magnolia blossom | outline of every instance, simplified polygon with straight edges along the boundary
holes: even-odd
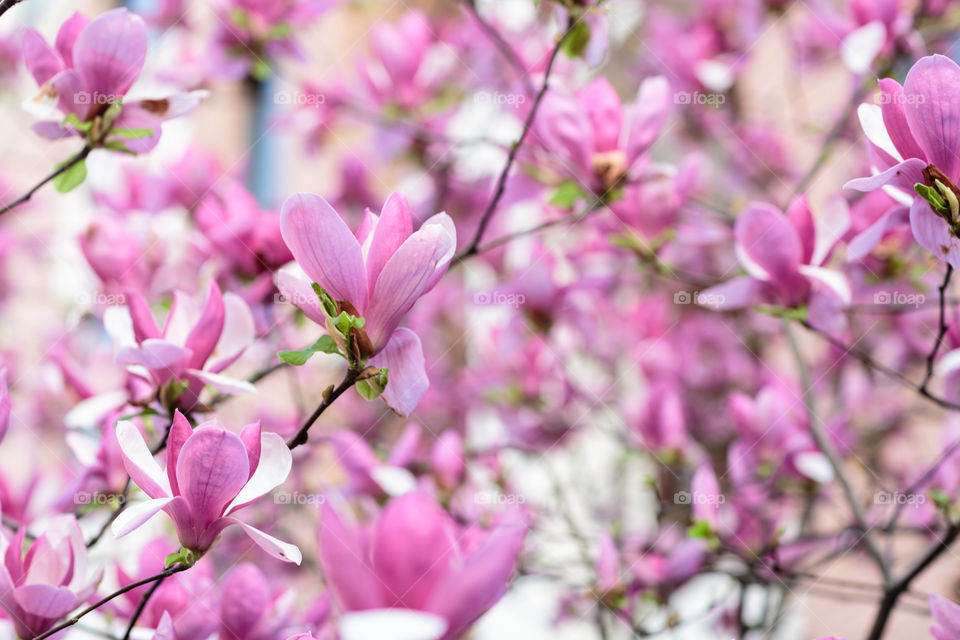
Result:
[[[112,528],[117,537],[128,534],[163,509],[174,521],[180,541],[184,548],[202,553],[208,550],[227,526],[238,525],[259,546],[274,557],[299,564],[301,560],[300,550],[232,517],[233,513],[261,497],[279,485],[288,477],[292,464],[292,455],[281,437],[274,433],[262,433],[259,422],[247,425],[238,436],[228,431],[216,420],[210,420],[193,429],[185,417],[177,411],[170,429],[166,449],[166,474],[162,471],[152,455],[141,433],[133,423],[125,421],[118,424],[117,435],[123,454],[124,465],[131,478],[150,499],[126,509],[113,523]]]
[[[841,306],[849,304],[852,296],[849,283],[841,273],[824,266],[834,247],[849,226],[849,216],[843,201],[835,201],[833,207],[816,220],[803,196],[792,201],[786,216],[772,206],[764,203],[754,203],[737,220],[735,227],[736,252],[741,264],[748,274],[702,292],[700,299],[704,304],[722,309],[734,309],[761,303],[781,305],[790,309],[807,304],[811,322],[827,327],[836,327],[839,320],[837,311]]]
[[[7,381],[7,371],[5,367],[0,367],[0,441],[1,443],[8,429],[11,414],[12,404]]]
[[[940,182],[946,191],[940,196],[948,201],[960,194],[957,184],[960,180],[960,93],[960,67],[944,55],[922,57],[910,70],[903,86],[889,78],[880,80],[881,96],[880,105],[862,104],[859,109],[860,121],[867,139],[873,177],[851,180],[845,187],[867,192],[884,186],[893,197],[910,206],[909,221],[917,242],[936,256],[955,267],[960,266],[960,207],[936,211],[927,200],[916,193],[915,186],[921,184],[939,191],[936,182]],[[883,218],[886,228],[897,224],[902,213],[895,209]]]
[[[160,388],[172,380],[185,380],[189,385],[176,399],[177,406],[185,410],[192,409],[204,387],[209,385],[225,393],[239,393],[255,391],[249,383],[226,376],[220,373],[238,359],[255,338],[254,320],[248,305],[234,293],[222,294],[216,282],[212,281],[204,304],[179,291],[175,292],[173,305],[162,330],[158,327],[144,298],[136,292],[128,293],[127,308],[115,307],[111,309],[108,322],[118,349],[117,362],[128,367],[131,373]]]
[[[634,103],[625,110],[617,93],[605,78],[600,77],[575,95],[554,91],[547,94],[535,123],[534,131],[539,142],[546,150],[558,154],[562,172],[571,174],[601,194],[617,185],[625,176],[636,177],[649,168],[645,153],[658,137],[673,104],[669,84],[664,77],[658,76],[646,80],[641,84]]]
[[[341,633],[345,640],[386,637],[387,630],[420,640],[452,640],[459,637],[483,613],[500,599],[514,570],[524,537],[524,527],[505,525],[490,533],[471,529],[461,530],[449,514],[424,493],[415,492],[394,499],[386,507],[371,530],[358,529],[346,524],[331,506],[325,504],[320,532],[320,559],[328,583],[339,606],[347,613],[341,620]]]
[[[125,101],[126,95],[141,73],[146,59],[148,40],[147,28],[142,18],[122,8],[109,11],[91,21],[77,12],[62,25],[52,48],[34,29],[26,29],[23,38],[24,58],[28,69],[41,87],[40,93],[24,105],[40,117],[50,117],[57,109],[66,116],[73,116],[76,120],[70,124],[48,119],[33,126],[36,132],[47,138],[54,139],[74,135],[86,136],[86,127],[81,131],[80,125],[93,122],[107,113],[112,105],[123,105],[112,126],[117,135],[116,140],[132,151],[141,152],[152,150],[159,139],[162,121],[185,114],[197,105],[207,92],[178,94],[164,98]],[[149,129],[149,135],[129,131]]]
[[[319,284],[338,304],[339,310],[365,317],[359,344],[370,366],[389,368],[389,381],[382,397],[390,407],[403,415],[412,412],[429,385],[420,340],[414,332],[397,326],[417,300],[433,288],[446,271],[456,249],[456,231],[452,221],[445,213],[439,213],[426,220],[415,233],[412,228],[412,214],[406,199],[401,193],[390,194],[379,217],[368,210],[355,236],[338,214],[322,197],[303,192],[287,200],[281,212],[281,231],[285,242],[309,281],[303,279],[284,271],[278,273],[277,284],[283,294],[315,322],[326,326],[327,318],[310,281]]]
[[[19,638],[26,640],[43,633],[51,628],[64,616],[92,596],[103,570],[90,571],[87,562],[87,548],[79,527],[73,516],[59,516],[45,526],[42,533],[30,543],[24,554],[27,527],[21,527],[12,539],[0,532],[0,552],[4,560],[0,568],[0,605],[7,613]]]

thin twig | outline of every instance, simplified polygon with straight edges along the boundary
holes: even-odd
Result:
[[[86,159],[86,158],[94,148],[86,144],[83,149],[30,189],[22,196],[0,208],[0,215],[3,215],[16,207],[30,200],[35,193],[46,184],[50,182],[74,166]],[[0,0],[0,15],[7,9],[2,9],[4,0]],[[15,3],[23,0],[14,0]]]
[[[351,367],[339,385],[325,394],[322,401],[287,444],[289,449],[293,449],[306,443],[308,439],[308,432],[310,428],[327,408],[333,404],[338,397],[355,384],[361,372]]]
[[[173,574],[187,570],[190,566],[183,564],[178,564],[150,577],[132,583],[123,587],[82,610],[79,613],[47,631],[33,638],[33,640],[43,640],[75,624],[86,615],[96,610],[105,604],[118,597],[130,591],[139,587],[153,582],[162,580]]]
[[[870,528],[867,523],[865,515],[830,441],[828,435],[823,432],[821,422],[815,411],[812,383],[807,366],[789,323],[785,321],[784,328],[800,374],[804,407],[808,418],[810,432],[817,446],[827,459],[833,469],[836,478],[842,489],[868,552],[874,560],[887,583],[890,578],[890,570],[879,548],[870,534]]]
[[[570,25],[558,42],[552,53],[545,71],[542,86],[536,96],[525,121],[518,140],[511,146],[507,160],[498,178],[494,194],[483,213],[473,238],[470,243],[460,256],[460,260],[477,252],[484,233],[493,213],[504,193],[507,179],[520,147],[531,129],[541,103],[549,88],[549,79],[556,61],[564,43],[573,31],[575,23]]]
[[[0,0],[0,16],[1,16],[14,6],[24,1],[22,0]]]
[[[150,599],[163,582],[169,576],[164,576],[154,582],[152,586],[145,592],[134,613],[121,640],[129,640],[131,634],[136,624],[146,607]]]
[[[480,27],[504,58],[515,70],[522,83],[527,94],[532,94],[534,90],[526,66],[513,48],[494,27],[481,16],[476,4],[476,0],[464,0],[464,3]]]
[[[946,322],[946,290],[948,289],[953,271],[953,267],[948,262],[944,279],[938,290],[939,292],[939,325],[935,341],[931,351],[928,355],[926,363],[926,373],[919,387],[920,391],[926,391],[929,384],[934,374],[934,368],[936,357],[948,328]]]

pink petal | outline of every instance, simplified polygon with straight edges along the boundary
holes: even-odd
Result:
[[[124,466],[134,483],[150,497],[155,498],[167,497],[171,495],[167,480],[150,451],[140,431],[131,421],[120,421],[116,428],[117,439],[122,453]]]
[[[319,530],[320,560],[325,579],[340,607],[347,611],[371,609],[387,606],[387,599],[383,593],[383,587],[365,558],[367,557],[357,532],[346,527],[333,507],[328,504],[324,504]]]
[[[616,150],[619,146],[623,116],[622,104],[618,94],[609,81],[603,76],[599,76],[582,90],[579,97],[581,103],[592,125],[595,144],[595,151],[600,153]]]
[[[7,381],[7,372],[5,368],[0,368],[0,440],[1,442],[8,429],[12,404]]]
[[[249,479],[227,509],[228,515],[260,498],[279,486],[287,479],[292,467],[292,454],[282,438],[277,433],[263,433],[260,437],[260,451],[257,465]]]
[[[393,499],[382,512],[375,528],[372,555],[373,566],[387,593],[389,605],[423,610],[459,553],[453,544],[453,523],[447,513],[431,498],[419,491]]]
[[[429,380],[426,373],[424,356],[419,338],[412,330],[400,328],[395,331],[387,344],[381,352],[369,360],[369,366],[388,368],[388,383],[381,397],[388,406],[402,416],[409,415],[416,407],[420,399],[429,387]]]
[[[172,495],[180,495],[180,490],[176,475],[177,462],[183,446],[193,433],[193,428],[187,419],[179,410],[175,409],[173,418],[168,433],[166,449],[166,472]]]
[[[59,54],[49,46],[43,37],[33,29],[28,28],[23,31],[22,38],[23,57],[26,66],[38,85],[43,85],[65,68],[64,62]]]
[[[136,365],[145,367],[154,377],[157,383],[161,385],[171,378],[176,378],[181,374],[192,354],[189,350],[165,340],[155,339],[147,339],[138,347],[125,347],[118,352],[116,359],[117,363],[127,366]]]
[[[806,196],[802,195],[793,199],[787,210],[787,217],[793,226],[802,245],[802,263],[810,263],[813,255],[816,239],[816,232],[814,220]]]
[[[935,594],[931,594],[929,598],[929,604],[933,618],[938,625],[952,637],[956,637],[960,636],[960,606],[942,596]]]
[[[74,67],[73,50],[76,42],[80,34],[89,24],[90,20],[80,12],[75,12],[72,16],[63,23],[58,31],[56,38],[55,45],[57,51],[67,67]]]
[[[147,339],[160,337],[160,333],[148,304],[142,295],[134,291],[130,291],[126,293],[127,306],[131,317],[135,340],[139,343]]]
[[[96,92],[115,99],[125,94],[141,72],[146,58],[148,34],[146,24],[139,16],[121,8],[106,12],[91,22],[77,38],[73,51],[74,65],[83,80],[84,87],[92,93]]]
[[[641,85],[630,114],[630,127],[626,144],[627,164],[633,166],[640,157],[653,143],[658,137],[671,110],[672,100],[668,81],[662,76],[645,79]]]
[[[904,92],[907,98],[904,110],[910,130],[928,162],[934,164],[951,178],[955,180],[960,172],[960,113],[956,107],[960,102],[960,67],[950,59],[940,54],[921,58],[908,72],[904,85]]]
[[[31,584],[23,586],[14,589],[14,598],[27,614],[49,619],[58,619],[73,609],[79,604],[76,595],[69,589],[65,587],[59,587],[47,584]]]
[[[220,372],[235,361],[255,340],[256,336],[255,321],[249,306],[241,297],[233,293],[228,293],[223,296],[224,314],[224,322],[222,331],[216,344],[212,362],[205,368],[214,372]]]
[[[245,425],[240,434],[241,439],[247,451],[249,468],[251,478],[259,463],[262,449],[262,426],[259,420],[257,422]]]
[[[196,369],[187,369],[184,373],[184,378],[190,378],[201,381],[205,386],[209,386],[222,393],[233,395],[256,392],[256,387],[248,381],[234,378],[204,370]]]
[[[735,232],[737,253],[741,262],[750,274],[761,279],[774,280],[783,284],[790,283],[802,261],[803,249],[800,239],[796,231],[785,216],[772,206],[764,203],[755,203],[736,221]]]
[[[254,527],[233,518],[224,518],[232,524],[240,526],[252,541],[263,550],[273,557],[283,561],[293,563],[299,566],[302,561],[302,553],[296,545],[284,542],[273,537]]]
[[[719,514],[720,488],[715,474],[709,463],[705,463],[696,470],[691,482],[692,511],[695,519],[707,521],[714,529],[718,528]]]
[[[703,306],[719,310],[731,310],[745,308],[761,301],[763,288],[763,283],[751,277],[739,277],[722,284],[711,287],[699,293],[695,302]]]
[[[918,243],[932,253],[939,259],[946,261],[955,267],[960,267],[960,240],[951,231],[946,221],[935,213],[926,201],[918,197],[910,208],[910,222],[913,233]]]
[[[281,232],[284,240],[297,262],[311,280],[319,284],[336,300],[347,300],[363,315],[367,302],[367,281],[361,246],[345,223],[331,206],[322,198],[313,194],[303,193],[291,197],[285,202],[281,214]]]
[[[373,291],[378,277],[386,263],[403,243],[412,233],[412,216],[410,207],[404,195],[398,191],[389,195],[373,232],[366,258],[366,267],[368,291]]]
[[[904,107],[905,100],[903,87],[895,80],[887,77],[879,81],[881,92],[881,107],[883,122],[891,140],[903,159],[914,158],[925,158],[924,154],[915,140],[909,126]]]
[[[223,331],[225,319],[225,309],[222,295],[216,281],[211,281],[205,306],[199,318],[187,337],[184,346],[192,352],[189,364],[192,368],[201,369],[212,353]]]
[[[284,301],[292,304],[301,310],[312,321],[322,326],[326,324],[326,316],[321,306],[318,296],[306,279],[285,269],[278,271],[276,278],[276,283]]]
[[[366,330],[376,352],[382,349],[403,317],[420,297],[432,288],[445,271],[456,247],[456,237],[450,233],[450,228],[442,218],[449,218],[443,213],[432,218],[408,238],[386,263],[378,279],[368,308],[364,315],[367,321]]]
[[[143,525],[172,502],[176,500],[182,501],[184,499],[176,495],[176,497],[166,497],[153,499],[128,506],[120,513],[111,525],[112,532],[118,538],[126,535]]]
[[[578,176],[585,177],[592,174],[594,149],[592,128],[589,120],[576,99],[571,95],[554,90],[547,93],[541,104],[534,124],[533,137],[548,151],[558,155],[558,159],[562,166]]]
[[[860,260],[867,256],[882,240],[887,231],[903,225],[909,224],[909,208],[898,205],[893,207],[866,229],[862,231],[848,242],[846,256],[848,261]]]
[[[176,464],[176,473],[181,495],[188,501],[192,513],[201,529],[221,516],[230,502],[236,497],[246,483],[249,476],[249,465],[246,449],[238,436],[218,426],[210,425],[197,427],[182,448]]]
[[[924,182],[922,171],[927,166],[923,160],[912,158],[891,167],[880,173],[870,177],[854,179],[844,184],[844,189],[853,189],[859,191],[872,191],[887,185],[900,189],[912,197],[915,193],[914,188],[915,184]]]
[[[503,527],[492,533],[484,545],[470,554],[465,560],[461,568],[446,575],[435,587],[427,609],[443,616],[449,623],[449,629],[444,638],[455,638],[501,598],[506,591],[511,576],[514,572],[525,535],[523,527]]]

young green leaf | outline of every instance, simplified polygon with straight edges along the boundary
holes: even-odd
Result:
[[[59,193],[67,193],[81,184],[85,179],[87,174],[85,162],[85,159],[80,159],[53,178],[53,184]]]

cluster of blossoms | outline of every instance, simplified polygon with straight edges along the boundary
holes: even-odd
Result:
[[[955,0],[470,0],[458,3],[327,0],[153,0],[99,13],[39,11],[44,0],[0,0],[0,108],[8,119],[0,180],[0,637],[27,640],[94,634],[114,640],[485,640],[489,638],[862,638],[927,637],[960,640],[960,612],[950,560],[960,529],[960,315],[953,276],[960,263],[960,66],[952,58],[960,29],[960,3]]]

